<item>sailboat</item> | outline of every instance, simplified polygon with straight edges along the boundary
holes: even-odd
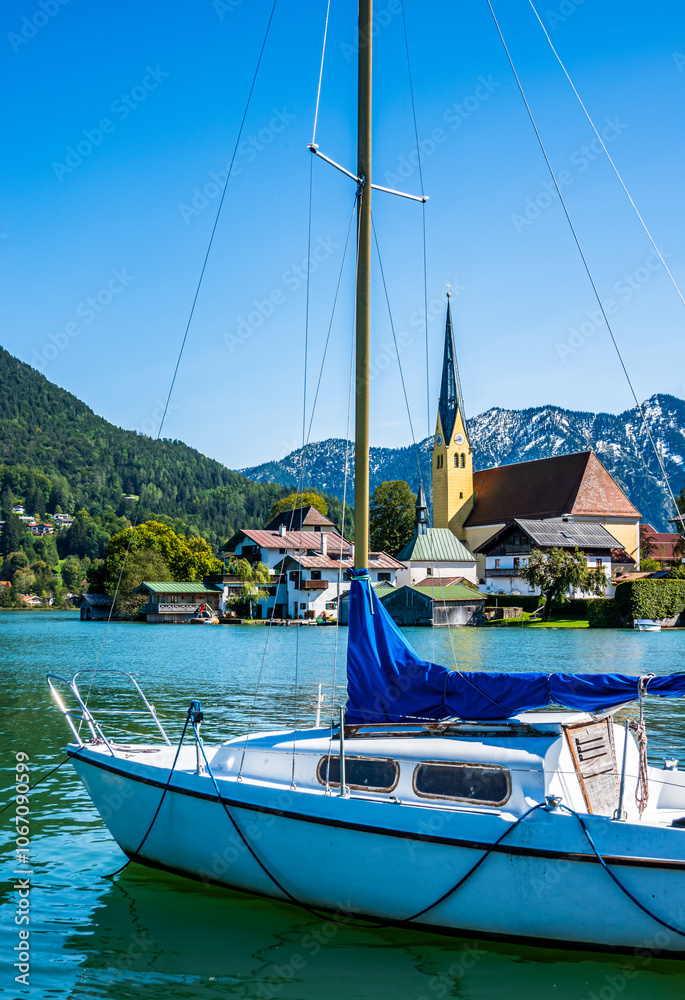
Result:
[[[162,739],[152,744],[117,743],[78,687],[92,671],[79,671],[71,681],[50,674],[48,684],[73,734],[67,753],[110,832],[130,860],[195,879],[284,901],[328,917],[543,944],[617,951],[641,948],[685,957],[685,772],[647,766],[643,726],[636,734],[614,722],[613,712],[631,702],[652,696],[684,697],[685,674],[640,677],[620,674],[474,673],[422,660],[390,618],[370,584],[368,571],[370,322],[372,0],[359,0],[359,49],[355,435],[355,552],[351,583],[347,667],[348,699],[335,726],[247,734],[211,746],[200,738],[201,702],[192,699],[179,744],[173,746],[137,681],[130,677]]]

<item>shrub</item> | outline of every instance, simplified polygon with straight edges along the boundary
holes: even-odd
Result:
[[[625,624],[613,599],[599,598],[587,601],[587,615],[590,628],[616,628],[621,627]]]
[[[644,618],[657,619],[670,618],[680,614],[685,610],[685,580],[655,579],[640,579],[620,584],[616,590],[614,601],[617,611],[623,620]]]

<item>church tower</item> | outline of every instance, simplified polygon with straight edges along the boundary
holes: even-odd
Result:
[[[443,364],[436,430],[433,449],[432,477],[433,487],[433,525],[438,528],[449,528],[458,539],[465,540],[464,523],[473,506],[473,467],[472,452],[468,437],[454,341],[451,313],[448,293]]]

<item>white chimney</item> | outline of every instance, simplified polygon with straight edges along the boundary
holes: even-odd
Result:
[[[322,555],[327,555],[327,532],[323,531],[321,533],[321,539],[320,550]]]
[[[287,533],[285,524],[283,523],[279,525],[278,533],[279,532],[279,537],[285,537]]]

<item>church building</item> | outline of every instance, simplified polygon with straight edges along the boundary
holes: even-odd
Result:
[[[474,471],[472,449],[469,439],[456,354],[448,292],[442,376],[432,459],[433,528],[450,530],[478,560],[478,577],[484,578],[485,565],[483,553],[477,551],[484,542],[516,519],[569,521],[600,525],[615,539],[616,546],[612,553],[612,563],[634,562],[639,566],[639,538],[640,514],[592,450],[583,452]]]

